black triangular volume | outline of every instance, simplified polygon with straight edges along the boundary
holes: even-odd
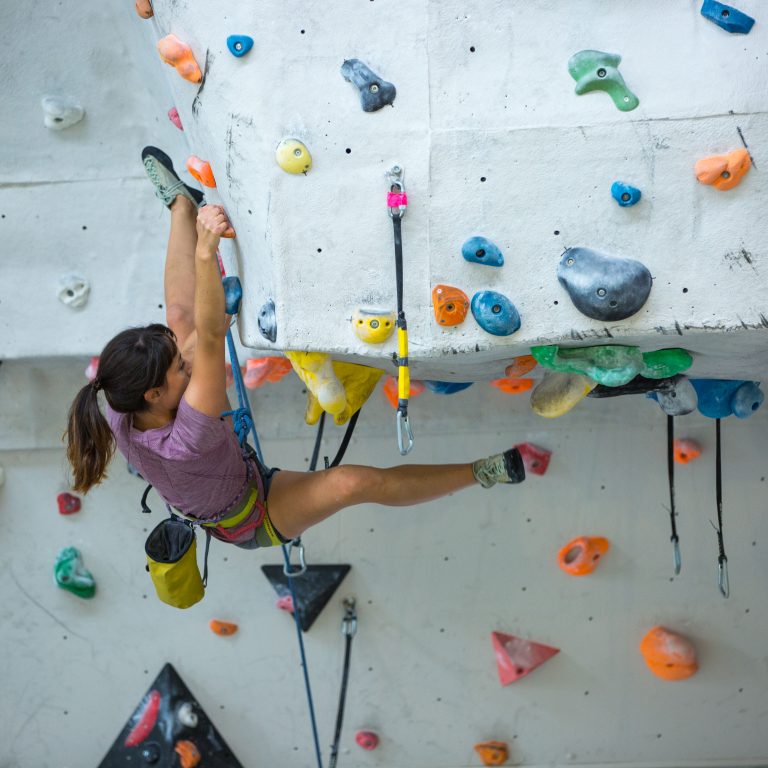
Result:
[[[181,765],[175,746],[180,742],[191,742],[201,755],[200,765],[209,768],[242,768],[241,764],[235,757],[205,712],[171,664],[167,663],[154,681],[100,764],[99,768],[135,767],[144,765],[171,766]]]
[[[341,564],[339,565],[309,565],[303,575],[293,578],[293,582],[297,604],[296,608],[302,631],[307,632],[334,594],[352,566]],[[283,565],[262,565],[262,570],[280,598],[290,597],[291,593],[287,577],[283,571]]]

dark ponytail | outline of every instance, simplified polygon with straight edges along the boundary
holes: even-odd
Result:
[[[84,493],[106,477],[106,468],[116,448],[114,436],[98,405],[98,391],[102,389],[111,408],[118,413],[136,413],[146,410],[148,406],[144,396],[147,390],[164,385],[167,372],[177,351],[174,333],[162,324],[152,324],[146,327],[132,328],[122,332],[108,342],[99,358],[98,373],[95,379],[79,391],[70,408],[66,433],[67,457],[73,471],[73,490]]]

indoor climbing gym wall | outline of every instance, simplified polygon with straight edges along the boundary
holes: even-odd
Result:
[[[0,767],[17,768],[110,768],[145,765],[214,768],[464,768],[487,765],[660,768],[768,765],[767,426],[762,385],[768,374],[768,188],[768,6],[760,0],[553,1],[491,0],[339,0],[335,3],[121,0],[69,7],[36,0],[0,8],[5,108],[0,119],[0,230],[5,248],[0,268],[0,649]],[[73,394],[96,375],[104,342],[126,326],[165,321],[162,275],[169,219],[141,165],[144,145],[162,147],[184,180],[226,209],[236,234],[220,244],[228,307],[235,315],[228,351],[230,402],[254,417],[249,438],[269,466],[308,471],[333,461],[377,465],[465,462],[517,446],[527,470],[523,484],[468,489],[418,507],[355,506],[310,529],[298,544],[254,552],[212,542],[206,583],[183,610],[166,604],[153,587],[144,543],[167,514],[154,490],[141,502],[146,483],[116,454],[107,480],[86,495],[73,492],[61,439]],[[198,532],[196,556],[202,569],[206,536]]]

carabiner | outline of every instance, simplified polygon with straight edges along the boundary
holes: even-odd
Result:
[[[305,559],[305,549],[300,537],[298,537],[288,542],[287,561],[283,567],[283,571],[286,576],[293,577],[300,577],[307,571],[307,565]],[[298,570],[289,569],[289,565],[291,565],[291,555],[293,547],[296,547],[298,551],[299,561],[299,566]]]
[[[724,598],[729,598],[729,582],[727,562],[727,558],[724,556],[718,559],[718,585],[720,592]]]
[[[344,618],[343,616],[341,631],[342,635],[351,637],[355,635],[357,628],[357,617],[355,609],[356,602],[354,597],[348,597],[343,600],[343,605],[345,613]]]
[[[680,574],[681,570],[681,557],[679,544],[679,540],[675,536],[672,540],[673,544],[674,570],[675,575]]]
[[[403,218],[407,209],[407,198],[404,185],[404,171],[401,165],[394,165],[386,174],[389,185],[388,203],[389,213],[392,218]],[[397,203],[394,205],[390,204],[393,202]]]
[[[397,421],[397,432],[398,446],[400,454],[404,456],[408,454],[412,449],[414,442],[413,434],[407,413],[403,413],[399,408],[396,415]]]

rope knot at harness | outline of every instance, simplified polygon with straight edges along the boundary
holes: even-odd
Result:
[[[230,411],[223,412],[221,417],[232,416],[233,427],[241,447],[245,445],[249,431],[253,428],[253,421],[248,408],[241,407]]]

